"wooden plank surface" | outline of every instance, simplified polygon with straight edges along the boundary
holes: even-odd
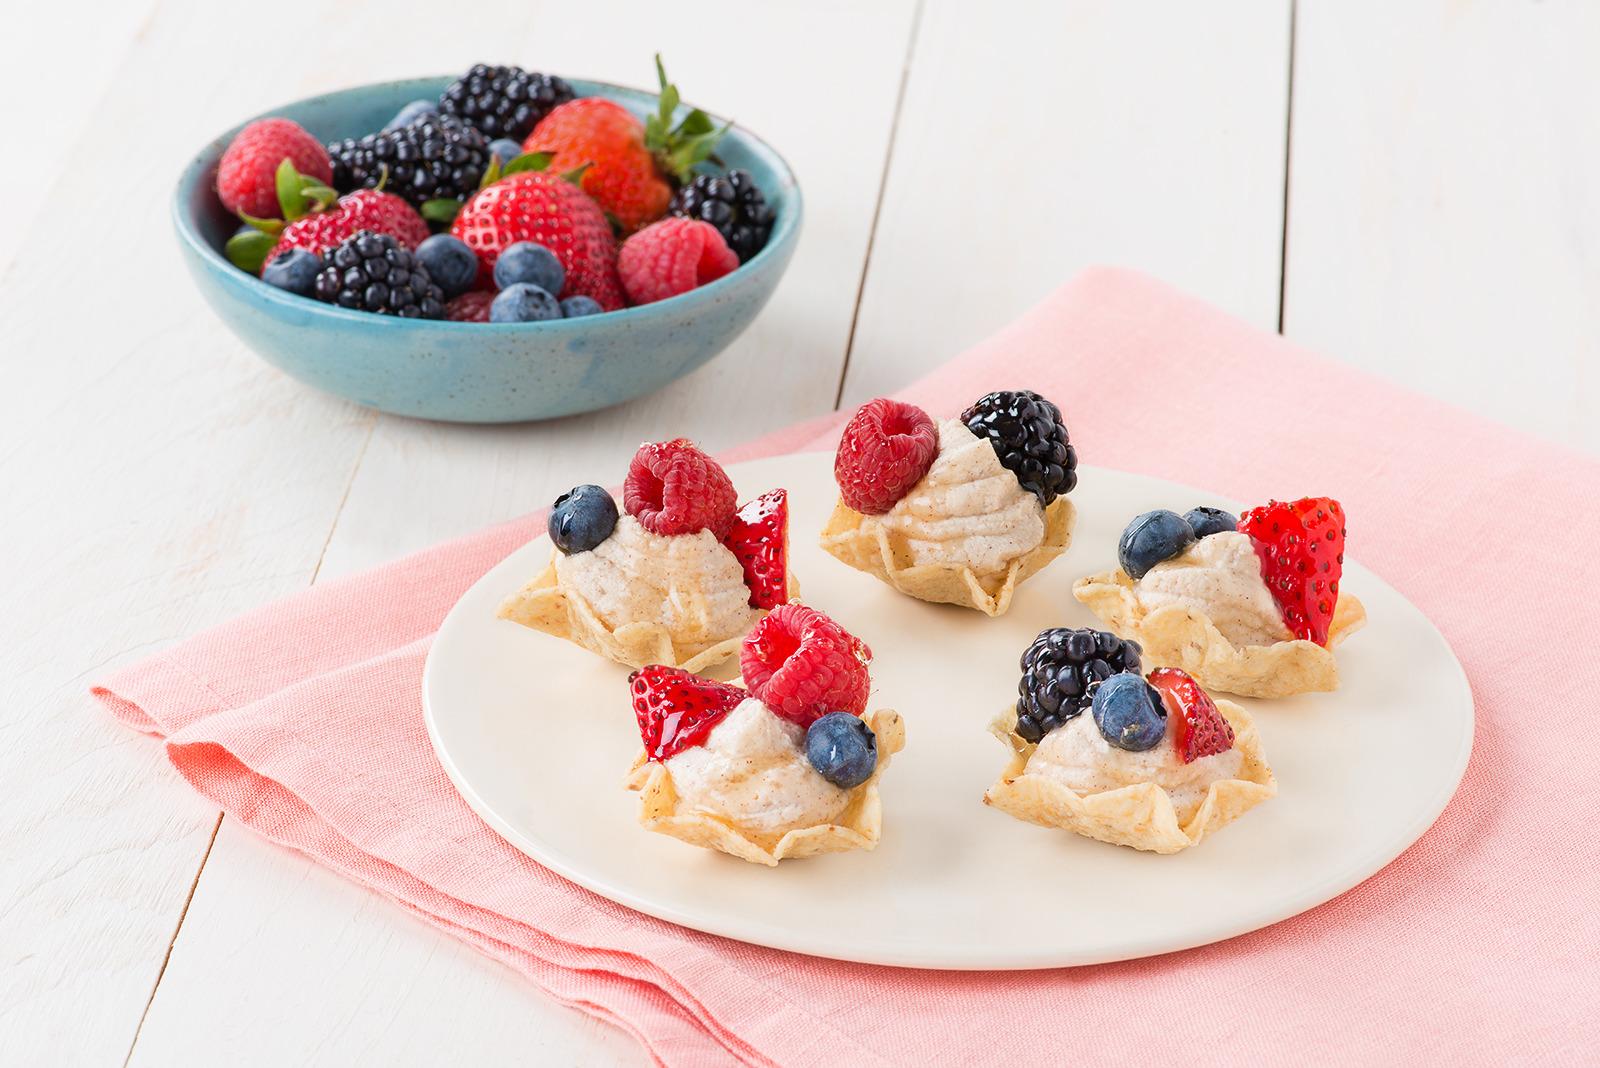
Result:
[[[1600,135],[1596,115],[1596,58],[1600,53],[1600,7],[1583,2],[1463,3],[1447,0],[1399,4],[1318,2],[1300,4],[1288,228],[1285,333],[1300,341],[1415,388],[1582,450],[1600,449]]]
[[[938,0],[927,4],[915,50],[843,394],[853,404],[899,388],[1005,324],[1083,266],[1116,263],[1152,272],[1268,329],[1277,322],[1290,9],[1283,0],[1246,0],[1200,5],[1003,2],[985,5],[980,16],[968,4]]]

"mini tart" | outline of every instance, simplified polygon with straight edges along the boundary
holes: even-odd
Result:
[[[641,748],[625,784],[642,795],[638,822],[646,829],[680,839],[689,844],[726,853],[752,863],[774,866],[784,859],[855,850],[872,850],[878,843],[881,830],[881,802],[877,784],[892,754],[904,748],[905,730],[901,716],[892,710],[876,710],[865,717],[877,740],[878,762],[870,778],[852,789],[849,805],[835,822],[792,829],[779,836],[753,835],[718,817],[700,810],[681,809],[670,771],[662,763],[649,761]]]
[[[1022,821],[1065,830],[1104,842],[1162,854],[1176,853],[1193,846],[1277,792],[1276,780],[1265,761],[1253,720],[1241,706],[1222,699],[1215,704],[1232,728],[1242,759],[1241,778],[1215,780],[1195,813],[1186,824],[1180,824],[1168,792],[1156,783],[1140,783],[1097,793],[1079,794],[1052,778],[1024,771],[1036,746],[1015,735],[1016,711],[1012,705],[994,719],[989,730],[1013,751],[1009,763],[984,795],[983,802]],[[1079,715],[1093,715],[1088,708]]]
[[[714,643],[684,643],[676,640],[670,628],[656,621],[633,622],[613,629],[606,624],[582,595],[560,585],[553,555],[550,564],[529,583],[504,601],[498,612],[499,617],[573,642],[601,656],[633,668],[659,663],[698,673],[737,656],[744,637],[743,633]],[[790,599],[799,596],[799,583],[792,573],[787,578]]]
[[[1044,509],[1045,535],[1040,545],[1011,561],[1004,572],[982,578],[969,568],[930,564],[913,565],[903,536],[876,523],[863,530],[866,517],[839,500],[820,537],[821,547],[848,566],[873,575],[904,594],[927,601],[973,608],[992,618],[1007,612],[1016,586],[1054,560],[1069,547],[1076,511],[1069,499],[1061,495]]]
[[[1118,636],[1139,642],[1146,660],[1153,665],[1180,668],[1194,677],[1204,688],[1257,698],[1280,698],[1303,693],[1334,691],[1339,685],[1338,666],[1331,648],[1365,624],[1366,612],[1358,598],[1342,592],[1336,604],[1325,647],[1303,638],[1258,646],[1234,646],[1205,615],[1180,605],[1168,605],[1147,613],[1135,595],[1135,582],[1120,569],[1079,579],[1073,589],[1075,598],[1087,606]]]

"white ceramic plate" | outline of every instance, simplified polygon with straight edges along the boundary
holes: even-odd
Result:
[[[873,707],[895,708],[906,718],[907,746],[885,773],[883,837],[878,849],[758,866],[646,832],[636,823],[637,797],[621,785],[640,745],[623,669],[565,642],[495,618],[498,602],[545,566],[551,547],[542,536],[493,569],[453,608],[432,647],[424,683],[426,719],[441,762],[469,804],[512,844],[565,877],[626,906],[688,927],[772,947],[852,961],[946,969],[1020,969],[1106,962],[1199,946],[1266,926],[1326,901],[1378,871],[1427,830],[1451,797],[1467,764],[1473,733],[1473,702],[1462,670],[1441,635],[1415,607],[1361,566],[1347,561],[1345,587],[1366,602],[1370,624],[1338,650],[1344,684],[1337,693],[1270,702],[1241,700],[1255,717],[1281,793],[1193,849],[1173,856],[1150,855],[1019,822],[979,802],[1008,755],[984,728],[995,711],[1014,700],[1021,652],[1044,627],[1096,623],[1069,592],[1074,578],[1114,566],[1119,532],[1133,515],[1154,508],[1226,503],[1210,494],[1105,469],[1085,469],[1073,495],[1079,519],[1070,551],[1019,589],[1010,613],[998,619],[912,600],[826,556],[814,542],[836,497],[828,458],[813,454],[746,463],[729,469],[744,499],[779,485],[790,489],[793,566],[808,602],[829,612],[873,647]],[[1362,517],[1352,515],[1351,542],[1359,553]]]

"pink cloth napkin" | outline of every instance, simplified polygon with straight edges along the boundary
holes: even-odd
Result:
[[[434,758],[421,719],[419,686],[430,638],[448,608],[475,579],[543,526],[531,516],[264,608],[118,673],[95,691],[127,724],[162,737],[176,769],[232,818],[363,883],[516,969],[554,997],[630,1030],[661,1063],[807,1065],[1239,1062],[1579,1062],[1600,1055],[1600,865],[1595,864],[1600,748],[1593,735],[1600,671],[1593,539],[1600,530],[1600,465],[1326,361],[1141,276],[1100,269],[1078,277],[1017,323],[903,393],[941,416],[992,388],[1033,387],[1061,402],[1085,462],[1165,476],[1244,500],[1327,492],[1347,505],[1353,554],[1402,590],[1441,627],[1466,667],[1478,707],[1477,745],[1463,787],[1435,827],[1386,870],[1333,902],[1271,928],[1198,950],[1113,965],[1027,973],[940,973],[856,966],[769,950],[692,932],[630,911],[559,879],[504,843],[462,803]],[[741,452],[742,457],[828,444],[841,416],[782,432]]]

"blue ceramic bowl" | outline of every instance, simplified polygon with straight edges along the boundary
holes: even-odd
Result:
[[[545,419],[604,408],[656,390],[702,365],[732,342],[766,304],[791,259],[801,225],[802,199],[795,177],[783,159],[761,140],[735,126],[717,150],[726,165],[750,171],[778,214],[769,242],[761,252],[729,275],[676,298],[582,319],[520,324],[479,324],[410,320],[351,311],[286,293],[231,265],[220,251],[239,223],[218,202],[213,189],[218,160],[238,128],[214,140],[190,162],[180,177],[173,200],[173,215],[184,259],[205,299],[233,332],[269,362],[305,383],[367,406],[402,415],[458,422],[498,423]],[[426,78],[370,85],[309,98],[269,113],[294,119],[323,141],[376,131],[410,100],[437,97],[450,79]],[[604,83],[570,80],[579,96],[607,96],[643,116],[655,108],[655,95]]]

